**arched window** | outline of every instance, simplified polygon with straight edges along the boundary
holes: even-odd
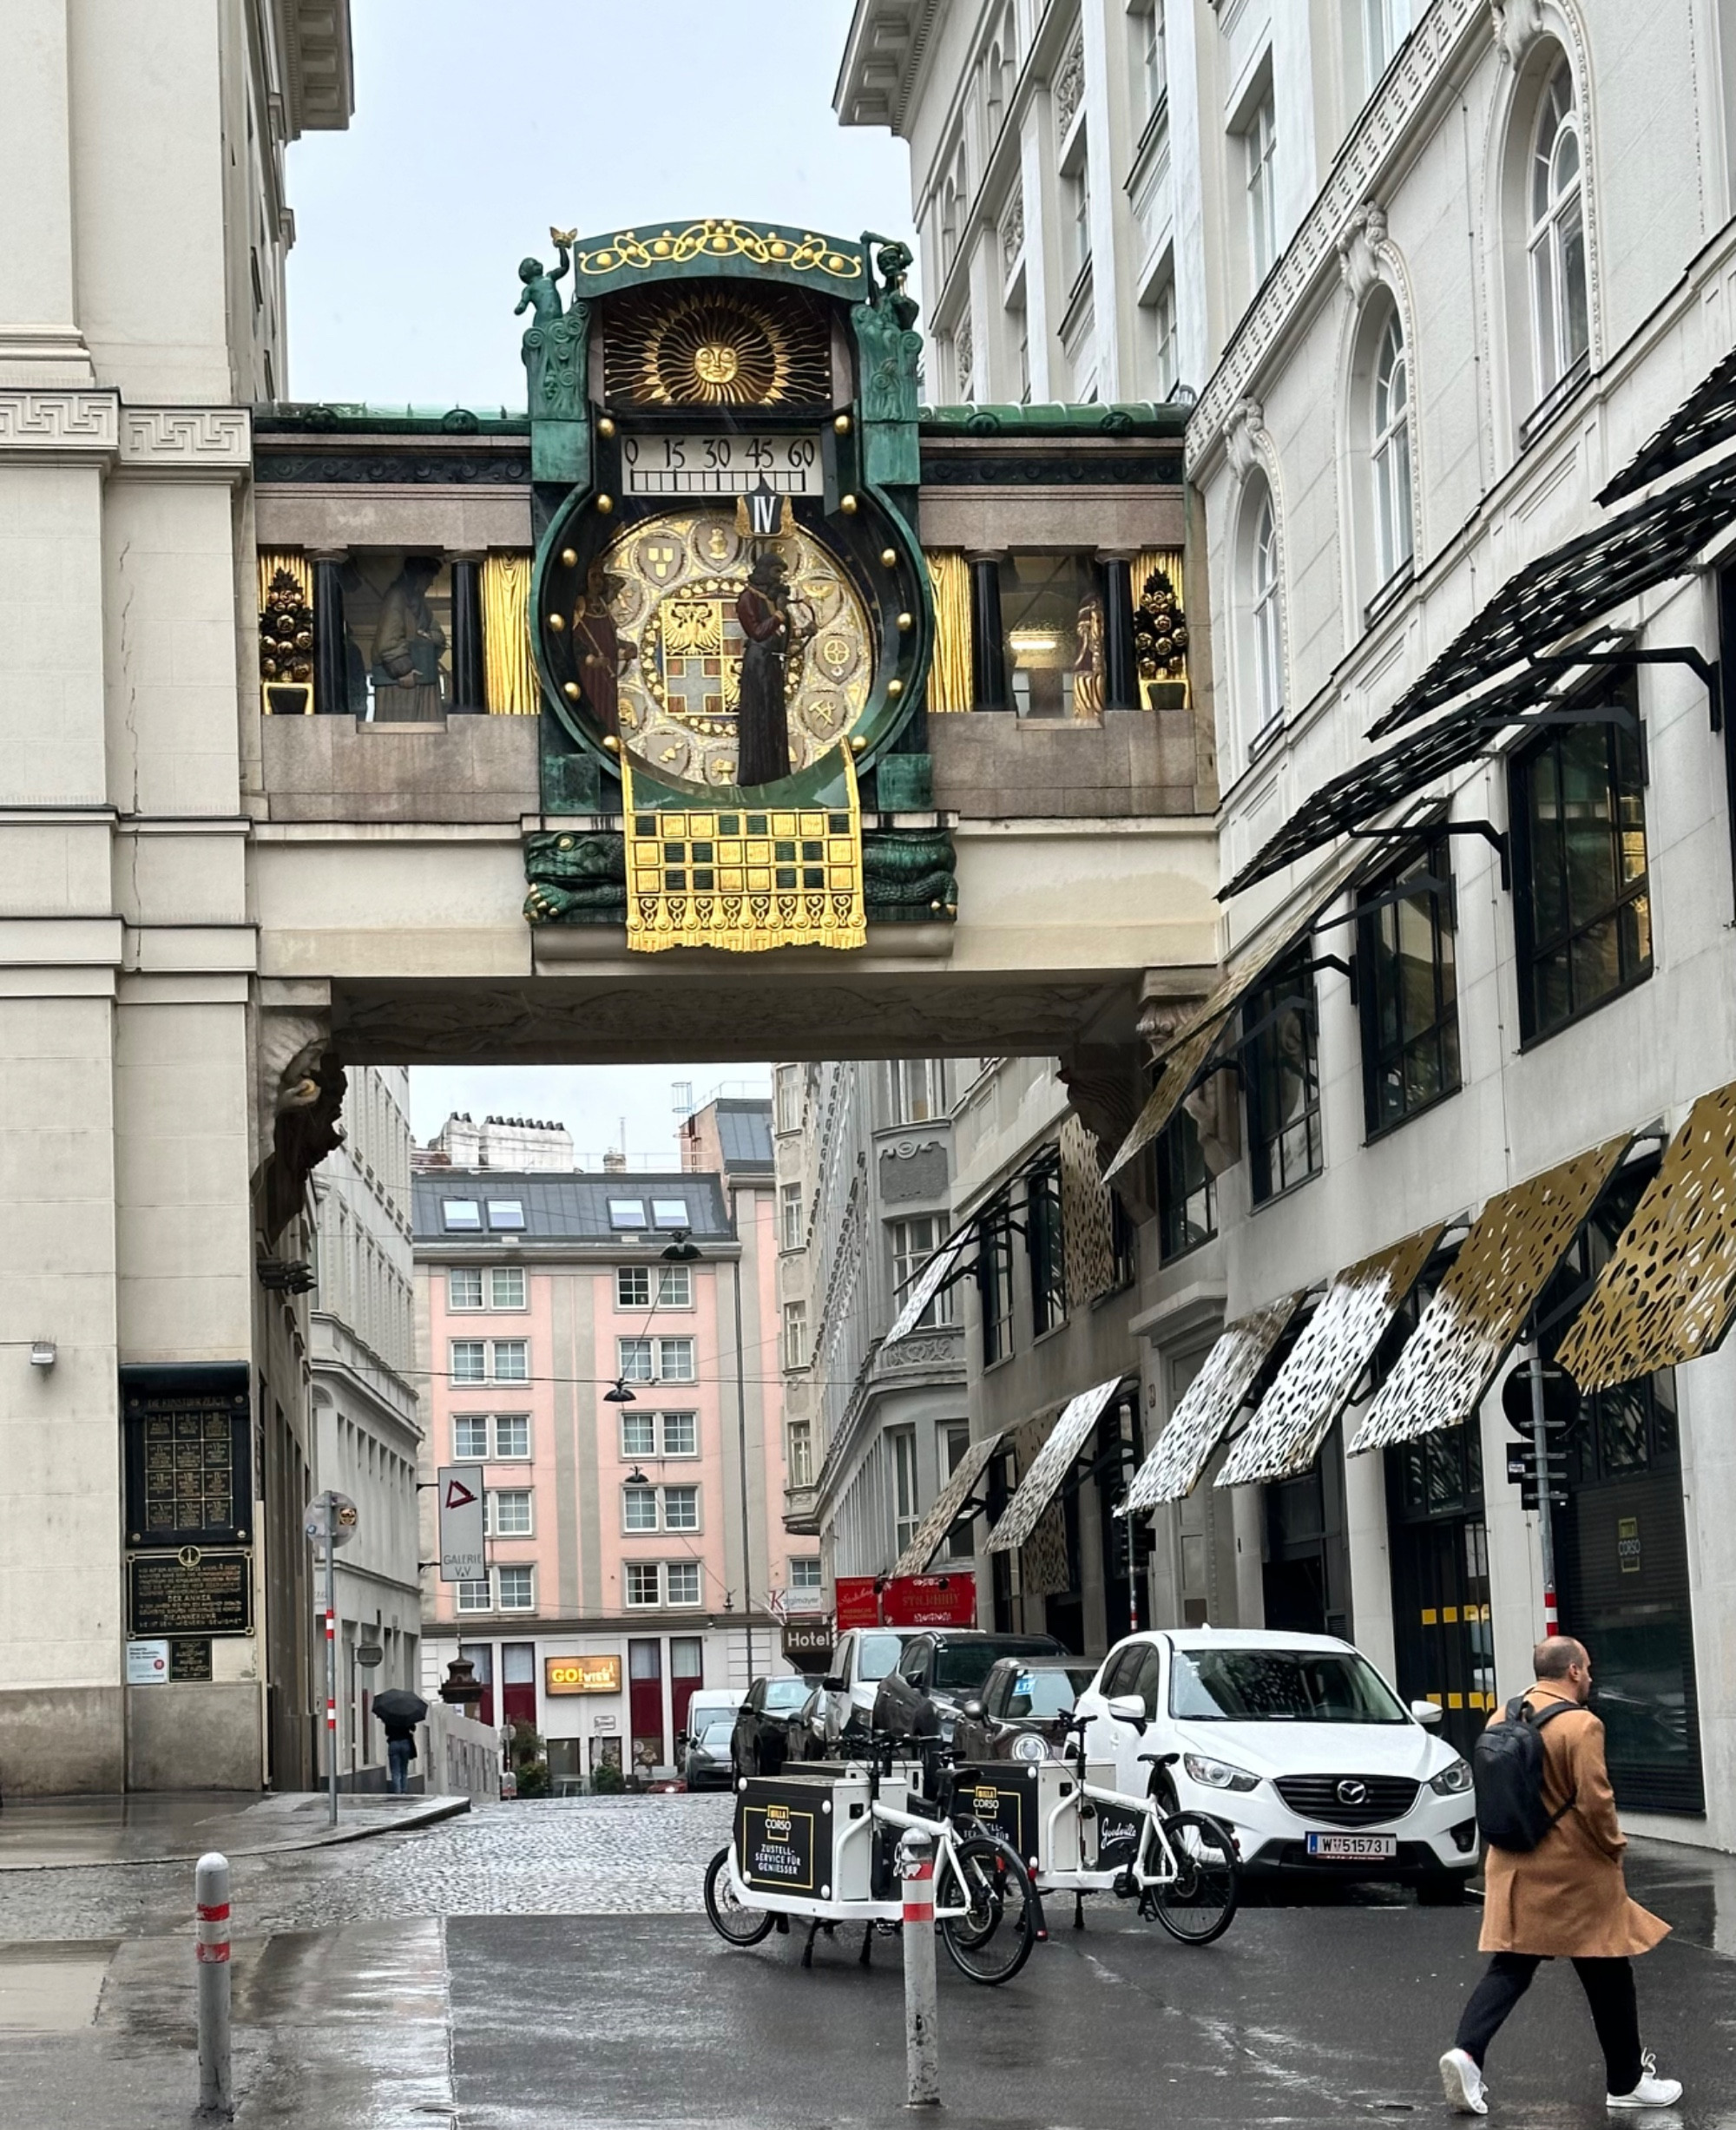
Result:
[[[1413,557],[1413,519],[1410,437],[1410,403],[1408,359],[1397,312],[1391,312],[1378,345],[1373,368],[1370,437],[1371,465],[1374,494],[1374,537],[1377,588],[1388,583]]]
[[[957,255],[958,242],[958,193],[955,181],[950,176],[944,190],[941,232],[942,269],[944,273],[950,270]]]
[[[1284,714],[1284,692],[1279,554],[1271,492],[1262,489],[1253,506],[1248,575],[1250,639],[1256,720],[1255,738]]]
[[[991,46],[987,64],[987,93],[988,140],[991,145],[997,139],[1004,116],[1005,89],[1003,56],[999,43]]]
[[[1538,398],[1543,398],[1588,358],[1589,337],[1581,129],[1570,68],[1564,58],[1552,74],[1541,98],[1532,148],[1528,193],[1529,227],[1528,241],[1533,308]]]

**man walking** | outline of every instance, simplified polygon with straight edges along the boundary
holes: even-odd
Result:
[[[1653,2057],[1641,2049],[1631,1956],[1648,1951],[1670,1928],[1628,1898],[1621,1862],[1625,1846],[1605,1762],[1604,1725],[1586,1708],[1591,1681],[1590,1657],[1582,1645],[1569,1637],[1553,1637],[1534,1650],[1535,1684],[1526,1695],[1489,1719],[1533,1722],[1542,1752],[1542,1806],[1549,1827],[1533,1849],[1509,1850],[1489,1844],[1485,1864],[1485,1897],[1480,1949],[1495,1956],[1461,2018],[1456,2045],[1439,2060],[1445,2098],[1459,2113],[1488,2113],[1483,2068],[1486,2050],[1547,1958],[1570,1957],[1587,1997],[1606,2065],[1607,2104],[1611,2110],[1669,2107],[1682,2096],[1680,2081],[1657,2076]]]

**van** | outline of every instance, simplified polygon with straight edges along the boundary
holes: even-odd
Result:
[[[694,1739],[700,1737],[708,1725],[721,1719],[733,1724],[744,1698],[743,1693],[724,1688],[700,1688],[691,1696],[682,1729],[686,1736]]]

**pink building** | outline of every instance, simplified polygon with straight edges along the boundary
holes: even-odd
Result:
[[[413,1180],[426,1479],[446,1464],[481,1464],[487,1502],[487,1576],[470,1582],[424,1581],[424,1691],[436,1686],[460,1650],[488,1686],[483,1719],[528,1719],[544,1734],[556,1785],[575,1782],[606,1760],[645,1770],[670,1767],[692,1693],[702,1686],[744,1693],[753,1674],[786,1671],[773,1607],[819,1607],[818,1547],[782,1532],[785,1448],[776,1338],[774,1206],[768,1104],[736,1102],[725,1120],[701,1112],[683,1154],[715,1151],[716,1167],[661,1174],[433,1168]],[[431,1493],[424,1559],[436,1555]]]

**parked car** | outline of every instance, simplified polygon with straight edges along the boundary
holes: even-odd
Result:
[[[734,1777],[731,1752],[733,1724],[727,1715],[714,1715],[695,1732],[689,1732],[681,1768],[687,1789],[691,1791],[710,1788],[733,1789]]]
[[[1066,1656],[1063,1645],[1049,1634],[1007,1635],[979,1630],[943,1629],[912,1634],[905,1642],[896,1665],[881,1680],[872,1710],[872,1727],[878,1731],[918,1736],[936,1736],[944,1743],[951,1743],[963,1700],[979,1698],[991,1667],[1003,1657]]]
[[[792,1673],[780,1677],[762,1677],[754,1680],[735,1718],[732,1738],[732,1761],[737,1777],[776,1774],[788,1759],[801,1757],[791,1750],[790,1729],[814,1690],[814,1680]]]
[[[1077,1706],[1088,1721],[1087,1752],[1115,1765],[1117,1787],[1142,1794],[1154,1785],[1175,1807],[1208,1811],[1232,1827],[1246,1877],[1394,1881],[1414,1885],[1424,1903],[1457,1903],[1478,1861],[1471,1768],[1452,1747],[1430,1732],[1443,1712],[1429,1701],[1404,1704],[1369,1660],[1346,1640],[1329,1636],[1205,1628],[1134,1634],[1113,1647]],[[1151,1756],[1176,1755],[1172,1765],[1153,1768]]]
[[[791,1757],[808,1760],[824,1759],[849,1750],[851,1743],[865,1736],[871,1726],[875,1699],[880,1680],[897,1662],[903,1646],[911,1637],[911,1630],[888,1628],[860,1628],[846,1631],[835,1646],[830,1672],[814,1689],[790,1726]]]
[[[970,1761],[1010,1760],[1029,1762],[1062,1756],[1068,1742],[1066,1720],[1095,1676],[1095,1667],[1064,1657],[1012,1657],[1000,1658],[990,1668],[980,1695],[963,1699],[951,1740],[959,1759]]]

